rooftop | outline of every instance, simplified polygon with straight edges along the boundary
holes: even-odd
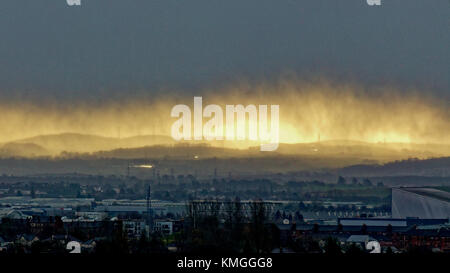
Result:
[[[450,193],[445,191],[442,191],[434,188],[416,187],[407,187],[403,188],[398,188],[398,190],[406,191],[427,197],[434,198],[442,201],[449,202],[450,202]]]

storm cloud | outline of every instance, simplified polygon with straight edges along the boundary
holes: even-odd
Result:
[[[51,99],[63,102],[78,100],[102,100],[107,97],[133,97],[151,93],[157,95],[168,91],[194,94],[201,88],[214,89],[244,79],[250,82],[277,80],[282,74],[293,74],[303,79],[319,77],[344,83],[351,81],[365,86],[394,85],[407,94],[410,88],[447,97],[450,89],[449,75],[450,59],[448,47],[450,43],[450,3],[446,0],[427,1],[415,0],[405,1],[397,0],[383,1],[380,7],[369,7],[364,0],[335,1],[315,0],[206,0],[132,0],[83,0],[81,7],[69,7],[64,0],[3,0],[0,6],[0,96],[3,101],[14,100],[42,101]]]

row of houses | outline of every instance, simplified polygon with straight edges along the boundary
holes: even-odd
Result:
[[[343,218],[339,220],[337,225],[299,224],[278,224],[277,226],[280,231],[280,238],[283,245],[289,245],[289,243],[300,239],[310,239],[318,241],[323,241],[330,237],[337,239],[341,244],[356,243],[364,245],[371,241],[377,241],[383,249],[389,248],[400,251],[404,251],[409,248],[414,247],[424,247],[439,252],[450,252],[450,223],[448,219],[420,219],[416,218],[400,219],[366,218]]]
[[[165,236],[169,236],[181,230],[183,221],[164,218],[165,219],[154,219],[151,226],[148,224],[146,219],[140,218],[135,219],[114,217],[107,219],[98,220],[86,217],[86,215],[75,218],[71,218],[56,216],[28,216],[13,210],[7,217],[0,218],[0,251],[3,251],[15,244],[27,246],[31,246],[35,242],[55,242],[66,243],[73,241],[79,242],[84,249],[92,249],[99,240],[103,240],[107,238],[111,238],[120,233],[131,239],[135,239],[141,237],[144,233],[147,237],[152,233],[157,233]]]

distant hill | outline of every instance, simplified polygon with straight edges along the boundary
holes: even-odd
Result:
[[[154,145],[172,144],[174,141],[171,137],[156,135],[150,135],[138,136],[123,138],[115,138],[93,135],[70,133],[62,133],[64,134],[43,135],[24,139],[13,142],[19,144],[34,144],[39,146],[48,151],[46,153],[57,154],[64,151],[68,152],[83,153],[94,152],[104,150],[111,150],[121,148],[131,148]],[[8,145],[12,143],[7,143],[4,145]]]
[[[39,145],[32,143],[16,143],[12,142],[14,143],[8,143],[1,146],[0,147],[0,157],[27,157],[46,156],[51,154],[48,150]]]
[[[431,176],[450,177],[450,157],[443,157],[441,158],[435,158],[423,160],[415,159],[411,159],[386,163],[387,164],[375,165],[355,165],[343,168],[339,170],[339,174],[345,176],[417,176]]]
[[[338,161],[343,158],[356,159],[351,161],[382,163],[411,158],[417,158],[421,159],[450,156],[450,145],[426,144],[380,143],[369,143],[360,141],[344,140],[336,140],[311,143],[304,143],[290,144],[280,143],[277,151],[261,153],[259,144],[255,142],[226,141],[198,142],[176,142],[170,136],[156,135],[146,135],[123,138],[106,137],[86,134],[68,133],[37,136],[6,143],[0,146],[0,156],[9,157],[62,156],[66,158],[90,154],[101,157],[122,158],[162,157],[167,156],[187,158],[196,155],[204,157],[245,157],[274,155],[303,156],[318,158],[334,158]]]
[[[327,141],[310,143],[284,144],[280,144],[277,152],[284,154],[309,155],[314,155],[319,156],[323,155],[344,156],[353,156],[361,158],[372,159],[383,161],[391,161],[399,159],[414,158],[424,158],[450,156],[450,145],[430,144],[416,144],[394,143],[371,143],[359,141],[343,140],[335,140],[331,141]]]
[[[186,158],[190,159],[197,158],[206,159],[204,158],[225,157],[232,157],[255,156],[259,153],[257,152],[219,147],[215,147],[205,144],[177,144],[173,145],[158,145],[134,148],[123,148],[106,151],[101,151],[92,153],[92,156],[107,158],[162,158],[166,157],[177,158]]]

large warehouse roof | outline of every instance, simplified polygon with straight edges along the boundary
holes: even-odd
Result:
[[[426,188],[413,187],[409,188],[392,188],[392,217],[397,218],[401,218],[416,217],[422,219],[448,219],[450,216],[450,193],[432,188]]]
[[[450,193],[445,191],[443,191],[433,188],[424,188],[422,187],[418,188],[412,187],[410,188],[399,188],[402,190],[418,194],[424,196],[433,198],[448,202],[450,202]]]

